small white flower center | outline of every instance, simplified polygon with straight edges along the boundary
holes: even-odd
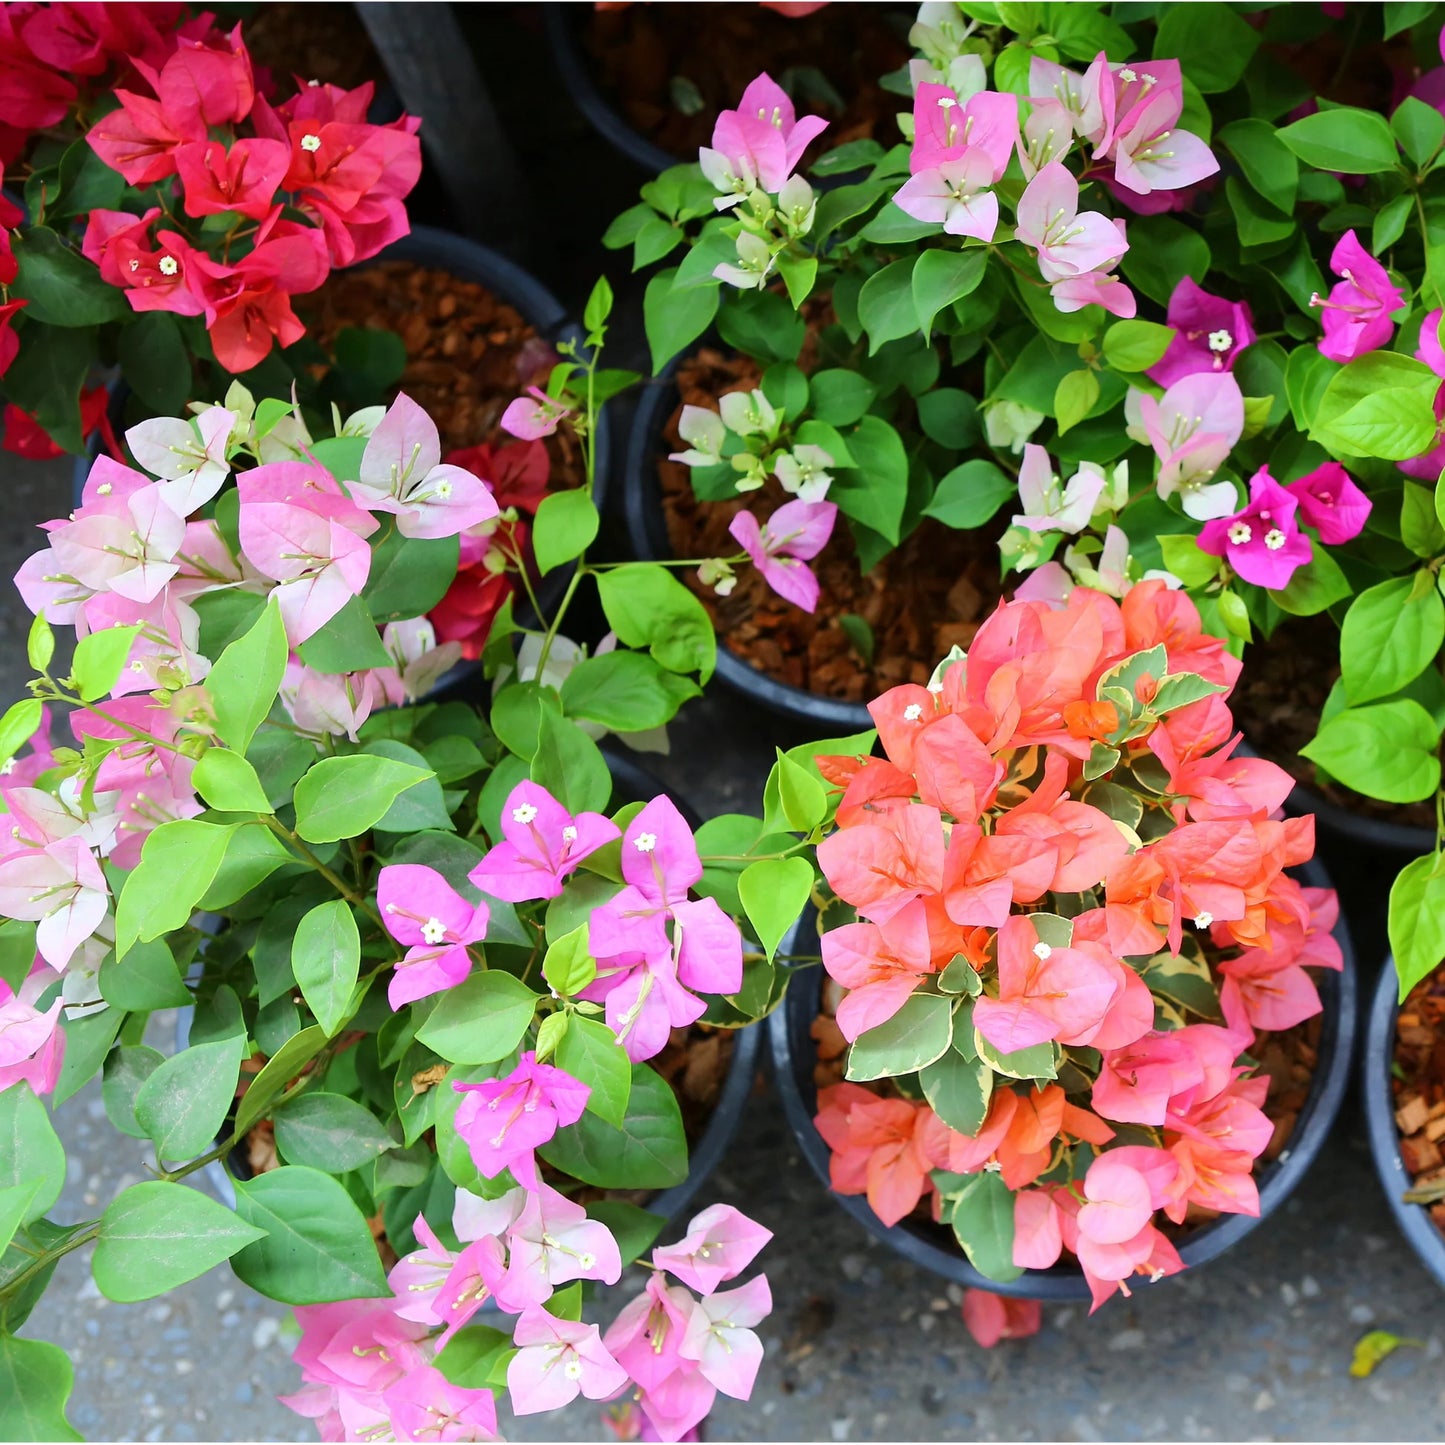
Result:
[[[436,484],[433,490],[436,497],[442,500],[449,500],[452,493],[452,489],[451,484],[447,481],[443,481]]]
[[[1228,540],[1232,543],[1238,545],[1244,545],[1252,540],[1252,529],[1246,522],[1235,522],[1228,530]]]
[[[513,809],[511,815],[514,822],[525,825],[530,823],[536,818],[538,811],[536,806],[525,802]]]
[[[569,1379],[575,1380],[580,1379],[582,1372],[582,1365],[574,1352],[567,1360],[563,1367],[563,1373]]]
[[[98,495],[107,496],[111,494],[113,490],[113,484],[107,482],[99,485],[97,489]]]
[[[1220,329],[1209,333],[1208,344],[1210,350],[1219,353],[1227,352],[1234,344],[1231,332],[1226,329]]]
[[[300,143],[301,148],[305,151],[313,153],[320,150],[321,145],[320,136],[313,134],[307,134],[302,136]]]
[[[435,945],[443,942],[446,934],[446,927],[440,920],[432,915],[423,923],[421,931],[423,939],[426,943]]]
[[[903,716],[907,721],[916,721],[921,718],[923,709],[921,705],[917,703],[909,704],[905,709]]]
[[[129,263],[129,268],[131,272],[136,272],[139,268],[139,260],[132,258]]]
[[[594,1268],[596,1264],[596,1258],[594,1254],[585,1251],[578,1255],[578,1264],[582,1269],[587,1270]]]
[[[1287,539],[1284,533],[1277,528],[1273,528],[1267,533],[1264,539],[1266,547],[1270,550],[1277,551],[1285,545]]]
[[[576,827],[569,825],[562,830],[562,837],[565,842],[571,843],[577,841],[578,831]]]
[[[1032,952],[1040,961],[1044,961],[1051,957],[1052,949],[1050,945],[1040,940],[1034,946]]]
[[[654,833],[647,832],[641,834],[635,839],[634,846],[637,851],[650,854],[656,848],[657,838]]]
[[[1198,928],[1202,929],[1206,929],[1210,927],[1214,920],[1212,914],[1206,911],[1202,911],[1195,917],[1195,923]]]
[[[174,276],[179,271],[179,265],[175,258],[167,254],[161,257],[158,264],[158,268],[163,275]]]

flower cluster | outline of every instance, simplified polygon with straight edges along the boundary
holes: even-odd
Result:
[[[573,1280],[619,1281],[624,1266],[618,1244],[608,1227],[544,1183],[487,1200],[459,1189],[450,1225],[458,1247],[450,1248],[420,1215],[412,1225],[420,1247],[400,1260],[389,1275],[393,1296],[297,1308],[302,1335],[294,1353],[306,1383],[282,1402],[317,1423],[322,1441],[389,1438],[406,1441],[498,1440],[494,1390],[453,1384],[436,1364],[437,1356],[482,1311],[491,1323],[505,1319],[509,1345],[501,1359],[512,1409],[521,1416],[561,1408],[581,1395],[590,1400],[614,1399],[630,1388],[660,1440],[683,1439],[709,1412],[717,1393],[748,1399],[763,1352],[753,1328],[771,1311],[771,1297],[765,1275],[729,1291],[718,1288],[743,1272],[772,1236],[731,1206],[714,1205],[694,1217],[680,1242],[654,1251],[648,1284],[602,1334],[596,1324],[583,1323],[556,1292]]]
[[[928,1195],[981,1268],[982,1242],[970,1236],[965,1202],[975,1188],[1009,1190],[1015,1231],[1002,1272],[1049,1267],[1065,1248],[1078,1257],[1098,1305],[1139,1272],[1155,1279],[1182,1266],[1154,1213],[1182,1222],[1190,1208],[1257,1214],[1253,1166],[1274,1132],[1262,1109],[1268,1082],[1236,1062],[1260,1029],[1286,1029],[1322,1007],[1306,966],[1340,968],[1333,893],[1302,887],[1286,870],[1312,856],[1313,820],[1277,816],[1292,780],[1267,761],[1237,757],[1226,696],[1240,669],[1218,640],[1203,634],[1191,600],[1153,580],[1133,587],[1121,602],[1081,587],[1062,605],[1020,600],[1003,606],[979,631],[968,656],[944,661],[930,687],[898,686],[871,704],[885,757],[819,759],[820,770],[841,791],[835,831],[818,845],[818,862],[833,890],[860,918],[822,934],[823,966],[843,991],[835,1022],[871,1080],[922,1071],[922,1086],[884,1094],[848,1081],[821,1091],[818,1128],[832,1148],[834,1187],[866,1196],[885,1223],[901,1221]],[[910,1043],[895,1060],[882,1028],[907,1009],[930,1043],[925,1058]]]

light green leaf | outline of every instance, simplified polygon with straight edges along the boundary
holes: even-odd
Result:
[[[80,1441],[84,1439],[69,1423],[65,1411],[73,1386],[73,1368],[64,1350],[46,1341],[19,1338],[7,1332],[0,1332],[0,1441]]]
[[[296,785],[294,797],[298,834],[308,842],[319,843],[357,837],[375,825],[404,791],[434,774],[384,757],[365,755],[323,758],[312,766]]]
[[[359,974],[360,948],[359,931],[349,903],[339,899],[313,907],[301,920],[296,931],[291,954],[293,972],[303,995],[318,1023],[329,1036],[333,1036],[349,1016]]]
[[[26,1082],[20,1081],[0,1092],[0,1189],[21,1188],[32,1190],[32,1194],[21,1221],[26,1223],[45,1214],[55,1203],[65,1182],[66,1164],[64,1149],[51,1123],[45,1108]]]
[[[163,823],[148,835],[142,847],[140,864],[127,876],[118,900],[116,916],[116,955],[122,958],[136,941],[148,942],[168,932],[184,927],[219,869],[235,825],[216,825],[191,818]]]
[[[186,1161],[214,1147],[234,1097],[245,1047],[244,1037],[233,1037],[190,1046],[158,1066],[140,1087],[135,1100],[136,1120],[156,1146],[158,1160],[176,1162]]]
[[[79,640],[75,648],[71,670],[71,678],[82,699],[88,702],[107,696],[116,684],[141,626],[137,624],[94,632]]]
[[[1347,707],[1322,725],[1315,739],[1301,749],[1302,755],[1319,765],[1340,782],[1362,794],[1395,803],[1417,802],[1433,796],[1439,784],[1441,768],[1439,756],[1440,729],[1420,703],[1409,698],[1359,707]]]
[[[687,1175],[687,1144],[677,1100],[671,1086],[645,1064],[632,1065],[632,1086],[626,1114],[618,1128],[589,1111],[575,1124],[559,1129],[553,1139],[537,1151],[543,1159],[570,1176],[600,1188],[662,1189],[681,1182]]]
[[[417,1040],[448,1061],[461,1064],[488,1063],[505,1057],[517,1046],[531,1023],[538,997],[514,976],[497,970],[478,971],[441,995],[439,1003],[417,1032]]]
[[[600,1021],[573,1014],[567,1031],[556,1049],[555,1064],[591,1088],[586,1109],[615,1128],[622,1128],[626,1118],[632,1089],[632,1067],[623,1048],[617,1041],[610,1028]]]
[[[738,891],[745,911],[769,960],[773,958],[779,943],[799,917],[811,894],[814,876],[812,864],[800,857],[763,860],[749,865],[738,878]]]
[[[230,748],[244,754],[260,724],[268,714],[281,685],[289,650],[278,604],[273,598],[245,634],[229,644],[220,654],[206,679],[205,688],[213,703],[217,733]]]
[[[1388,936],[1399,980],[1399,998],[1402,1003],[1413,988],[1436,969],[1445,957],[1445,855],[1438,851],[1407,863],[1394,881],[1389,894],[1388,917]]]
[[[1433,661],[1445,637],[1445,608],[1431,572],[1425,569],[1413,576],[1395,578],[1372,587],[1355,597],[1341,627],[1340,654],[1343,683],[1348,701],[1355,705],[1391,695],[1414,679]]]
[[[544,575],[556,567],[581,555],[596,538],[600,524],[600,516],[587,489],[579,489],[551,493],[545,497],[538,508],[533,526],[532,544],[539,572]]]
[[[209,807],[224,812],[250,812],[268,814],[272,811],[266,792],[254,768],[241,753],[229,749],[212,747],[206,750],[196,764],[192,777],[195,788]]]

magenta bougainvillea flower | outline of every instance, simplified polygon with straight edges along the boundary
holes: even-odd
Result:
[[[756,77],[744,91],[736,110],[722,110],[715,124],[711,147],[701,151],[704,168],[740,181],[750,190],[753,183],[770,193],[777,194],[795,170],[807,146],[827,128],[828,121],[818,116],[797,117],[793,103],[784,90],[765,72]]]
[[[728,528],[775,592],[810,613],[816,608],[820,588],[813,571],[804,564],[817,556],[831,536],[838,511],[835,503],[797,500],[780,506],[762,525],[751,511],[739,511]]]
[[[407,946],[407,954],[398,962],[389,987],[389,1000],[393,1009],[451,987],[465,979],[473,966],[467,946],[483,940],[490,917],[486,903],[469,904],[432,868],[417,863],[384,866],[378,877],[378,903],[386,928],[393,938]]]
[[[1231,370],[1240,353],[1255,341],[1252,317],[1248,303],[1232,301],[1207,293],[1187,274],[1177,284],[1170,298],[1167,310],[1167,322],[1176,332],[1163,356],[1146,374],[1165,389],[1193,373]]]
[[[1393,333],[1392,314],[1405,306],[1404,295],[1394,286],[1383,266],[1363,247],[1352,228],[1338,240],[1330,257],[1330,269],[1341,279],[1322,300],[1316,292],[1310,297],[1310,305],[1321,307],[1324,336],[1317,347],[1329,359],[1344,363],[1387,344]]]
[[[537,1062],[534,1051],[524,1051],[516,1067],[503,1078],[453,1085],[463,1096],[454,1121],[458,1133],[467,1143],[477,1169],[487,1178],[494,1178],[505,1169],[510,1169],[515,1179],[529,1190],[538,1187],[533,1152],[552,1138],[559,1127],[571,1125],[581,1117],[591,1090],[560,1068]]]
[[[1196,539],[1201,550],[1225,558],[1243,579],[1259,586],[1276,590],[1285,587],[1296,569],[1309,561],[1313,553],[1310,539],[1299,531],[1296,515],[1300,503],[1295,495],[1279,485],[1265,469],[1261,469],[1250,481],[1250,502],[1236,514],[1207,521]]]
[[[470,882],[487,895],[510,902],[557,897],[562,891],[564,881],[586,857],[621,835],[617,825],[598,813],[586,812],[573,816],[542,786],[526,779],[516,785],[504,803],[499,820],[504,840],[494,846],[468,876]]]
[[[1306,475],[1288,484],[1286,489],[1297,499],[1300,520],[1315,528],[1324,544],[1337,545],[1351,540],[1363,530],[1373,505],[1340,463],[1332,461],[1323,464]]]

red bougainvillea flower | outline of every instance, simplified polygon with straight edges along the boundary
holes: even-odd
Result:
[[[1002,1340],[1024,1338],[1038,1333],[1042,1326],[1041,1304],[1038,1300],[1012,1299],[979,1289],[968,1289],[965,1293],[961,1309],[963,1321],[976,1342],[984,1348],[992,1348]]]

